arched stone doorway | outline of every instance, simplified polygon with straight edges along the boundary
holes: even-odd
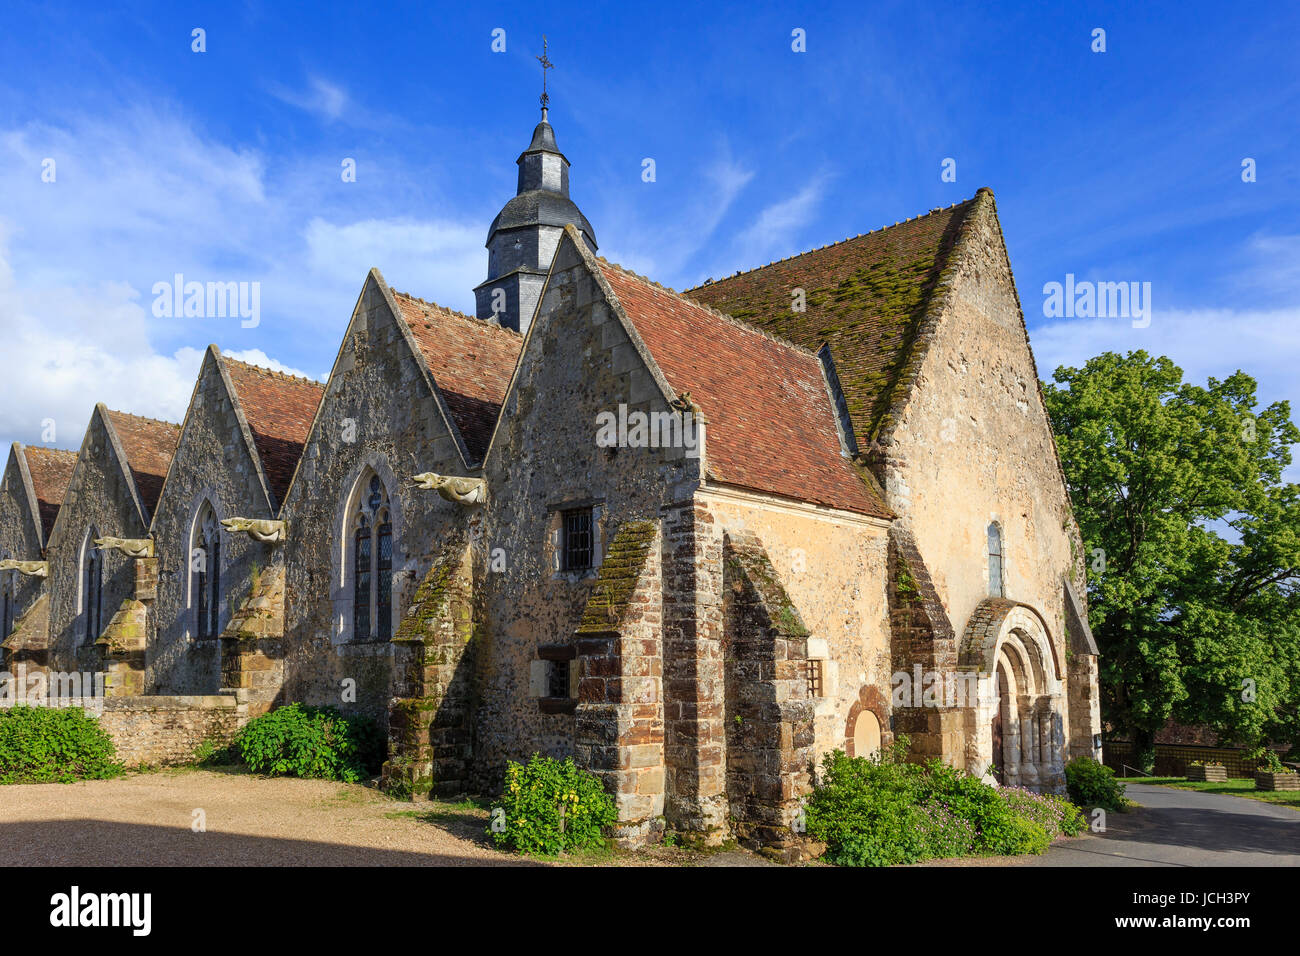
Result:
[[[980,697],[968,707],[966,756],[968,771],[979,774],[991,774],[999,783],[1043,791],[1060,791],[1064,785],[1064,698],[1059,665],[1043,618],[1032,607],[1002,598],[988,598],[977,607],[964,636],[958,666],[979,673]]]

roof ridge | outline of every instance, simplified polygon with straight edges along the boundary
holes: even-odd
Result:
[[[942,213],[964,204],[972,202],[986,187],[982,187],[974,195],[958,202],[954,202],[946,207],[935,207],[927,212],[868,231],[817,247],[813,248],[745,270],[741,270],[716,280],[710,278],[700,285],[688,288],[685,292],[703,288],[716,282],[723,282],[768,268],[779,263],[788,262],[806,255],[879,233],[907,223],[920,220],[936,214]]]
[[[79,452],[68,449],[54,448],[43,445],[33,445],[24,443],[20,443],[25,453],[32,450],[69,456],[75,459],[79,456]]]
[[[402,292],[389,286],[395,297],[399,297],[414,301],[424,306],[430,307],[456,317],[468,320],[472,323],[488,328],[495,328],[513,335],[522,337],[521,333],[505,326],[494,324],[449,307],[423,299],[410,293]]]
[[[304,375],[300,376],[233,358],[223,353],[222,357],[224,361],[242,366],[263,374],[290,381],[307,383],[323,389],[325,384]]]
[[[181,427],[180,423],[176,423],[115,409],[108,408],[105,406],[106,410],[112,414],[116,415],[120,415],[138,420],[171,427],[179,429]]]
[[[674,290],[618,264],[611,262],[600,256],[595,256],[598,261],[634,279],[658,289],[691,306],[738,327],[805,355],[817,358],[817,353],[798,344],[774,335],[769,332],[721,311],[706,303],[701,302],[681,292]]]

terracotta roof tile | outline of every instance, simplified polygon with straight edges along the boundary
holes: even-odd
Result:
[[[128,460],[127,464],[147,513],[146,520],[152,515],[180,435],[180,425],[113,410],[106,410],[113,429],[122,445]]]
[[[37,499],[43,538],[47,540],[65,496],[78,456],[76,452],[36,446],[22,446]]]
[[[400,292],[394,292],[395,299],[460,432],[472,460],[482,461],[522,347],[523,337],[515,332]]]
[[[878,517],[891,517],[890,511],[842,454],[834,413],[818,357],[733,320],[600,259],[601,271],[671,387],[679,394],[688,391],[707,421],[705,458],[709,478],[718,482]]]
[[[236,397],[248,423],[269,485],[277,506],[283,502],[307,438],[324,390],[322,383],[248,364],[223,356],[222,360],[235,390]]]
[[[688,290],[683,294],[812,351],[829,343],[860,447],[864,449],[878,433],[912,358],[912,348],[923,316],[946,265],[957,234],[976,198],[900,223]],[[792,307],[796,287],[805,290],[806,310],[798,313]]]

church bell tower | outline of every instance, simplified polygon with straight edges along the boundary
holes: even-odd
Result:
[[[544,82],[541,122],[535,127],[530,144],[518,159],[517,195],[507,202],[490,226],[486,244],[489,253],[488,278],[475,289],[477,318],[493,321],[522,333],[526,332],[534,314],[549,267],[565,225],[572,223],[581,233],[594,254],[598,246],[591,226],[569,196],[569,161],[559,150],[548,118],[549,98],[545,90],[545,71],[552,67],[544,52],[541,58]]]

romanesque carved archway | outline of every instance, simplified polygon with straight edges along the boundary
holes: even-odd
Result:
[[[1064,786],[1064,702],[1061,669],[1043,616],[1030,606],[1001,598],[988,598],[975,609],[964,635],[958,664],[962,670],[979,674],[979,699],[966,702],[967,769],[978,774],[990,773],[1002,784],[1046,791],[1058,791]]]

